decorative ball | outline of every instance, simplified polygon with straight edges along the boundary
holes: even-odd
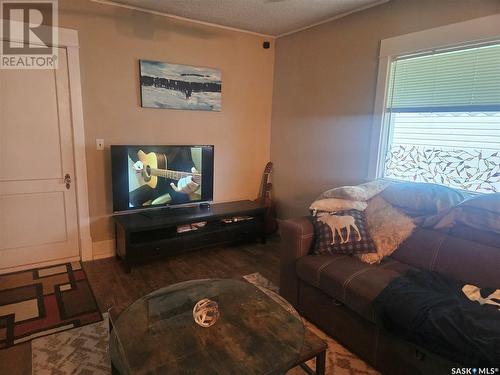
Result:
[[[218,319],[220,315],[218,305],[216,302],[206,298],[204,298],[196,303],[193,309],[193,317],[195,322],[202,327],[209,327],[213,325]]]

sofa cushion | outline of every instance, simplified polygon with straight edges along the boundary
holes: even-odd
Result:
[[[474,228],[461,224],[457,224],[450,228],[448,232],[450,236],[459,238],[475,243],[485,245],[491,247],[500,247],[500,235],[490,231],[486,231],[478,230]]]
[[[301,258],[297,261],[297,274],[300,279],[318,288],[337,301],[342,303],[368,320],[375,322],[375,315],[371,304],[373,300],[385,287],[391,280],[407,271],[411,267],[390,258],[383,260],[380,264],[374,265],[367,264],[352,256],[336,254],[337,255],[312,255]]]
[[[494,241],[494,237],[485,237],[483,242],[480,237],[474,238],[469,234],[469,240],[462,238],[468,233],[464,232],[463,236],[451,235],[435,230],[417,228],[414,232],[391,256],[394,260],[425,270],[435,271],[455,280],[483,287],[500,288],[500,242]]]
[[[463,201],[465,198],[463,194],[458,191],[445,186],[427,183],[417,183],[410,182],[406,183],[394,183],[388,186],[381,194],[384,199],[407,214],[413,217],[424,217],[441,213]]]
[[[437,231],[419,228],[417,228],[407,240],[403,242],[391,256],[393,258],[403,263],[408,264],[421,269],[428,270],[432,270],[436,255],[441,245],[445,239],[446,234]]]
[[[458,281],[468,284],[476,285],[482,288],[492,288],[496,289],[500,288],[500,248],[483,245],[451,236],[446,236],[436,255],[432,270]]]
[[[461,224],[480,231],[491,232],[500,235],[500,193],[494,194],[478,195],[464,201],[458,205],[450,209],[439,221],[435,226],[436,229],[451,228],[459,224]]]

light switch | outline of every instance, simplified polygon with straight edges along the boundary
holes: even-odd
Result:
[[[96,139],[96,149],[99,150],[104,150],[104,139]]]

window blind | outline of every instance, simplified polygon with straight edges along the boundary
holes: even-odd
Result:
[[[443,184],[452,187],[481,193],[500,192],[500,44],[491,44],[450,51],[437,51],[417,56],[405,56],[394,59],[391,65],[386,106],[385,123],[389,128],[384,169],[384,176],[392,179]]]
[[[430,54],[397,58],[392,62],[389,89],[388,108],[393,112],[419,112],[484,111],[500,111],[500,43],[470,48],[444,52],[436,51]]]

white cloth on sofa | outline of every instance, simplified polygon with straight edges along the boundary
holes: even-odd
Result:
[[[469,300],[478,302],[481,305],[487,304],[494,305],[498,306],[500,311],[500,289],[495,290],[486,292],[487,296],[483,297],[481,292],[481,288],[469,284],[463,285],[462,292],[465,294]]]

